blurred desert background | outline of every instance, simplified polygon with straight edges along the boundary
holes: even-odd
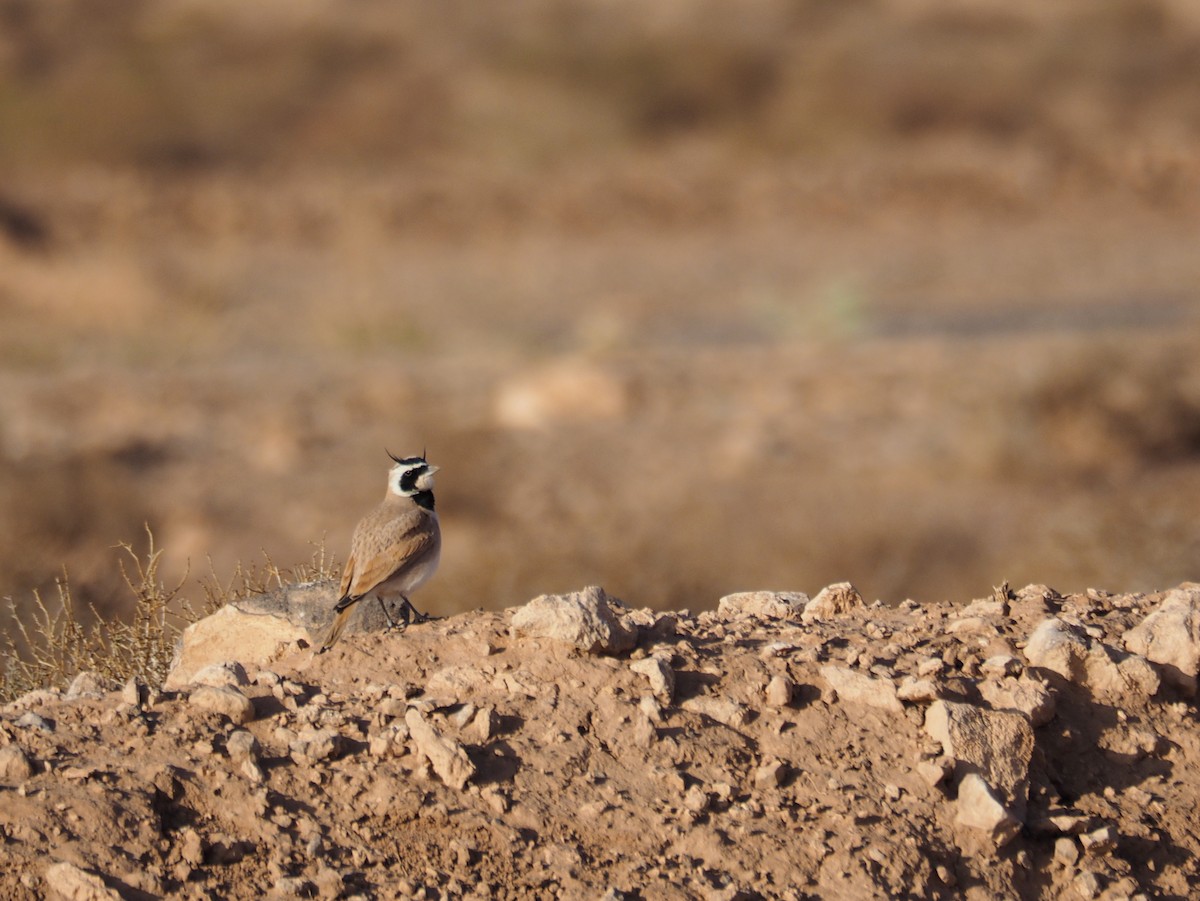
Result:
[[[436,462],[445,547],[440,574],[415,599],[434,613],[506,605],[595,582],[635,605],[703,609],[733,589],[815,589],[843,578],[884,601],[980,598],[1001,581],[1137,592],[1200,577],[1200,12],[1192,0],[783,0],[664,2],[521,0],[502,4],[312,0],[0,1],[0,595],[21,607],[67,570],[76,598],[111,613],[132,601],[120,578],[118,542],[143,548],[151,527],[167,579],[234,576],[235,565],[302,564],[320,547],[344,560],[354,522],[383,495],[388,449]]]

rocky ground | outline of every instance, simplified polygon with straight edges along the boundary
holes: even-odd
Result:
[[[1200,740],[1194,703],[1200,634],[1200,586],[1147,595],[1060,594],[1038,585],[961,605],[867,605],[850,585],[833,586],[816,596],[759,592],[731,596],[701,615],[629,609],[597,589],[540,598],[507,611],[467,613],[395,632],[358,632],[318,658],[303,637],[245,652],[246,664],[216,663],[171,677],[178,690],[106,686],[84,673],[67,692],[35,692],[0,710],[0,897],[137,898],[157,897],[572,898],[1181,898],[1193,895],[1199,846]]]

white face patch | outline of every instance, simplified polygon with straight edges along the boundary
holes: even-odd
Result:
[[[433,475],[438,469],[423,462],[414,463],[396,464],[390,471],[388,484],[391,492],[399,496],[412,496],[421,492],[433,490]]]

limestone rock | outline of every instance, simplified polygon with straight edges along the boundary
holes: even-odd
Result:
[[[938,688],[935,683],[927,679],[918,679],[908,676],[901,683],[896,692],[899,700],[914,703],[931,703],[939,698]]]
[[[591,586],[581,591],[563,595],[541,595],[518,609],[513,615],[511,624],[514,637],[525,636],[547,638],[569,644],[588,653],[617,654],[631,649],[637,642],[637,633],[623,624],[614,613],[612,607],[613,600],[599,586]]]
[[[1086,679],[1089,690],[1099,698],[1118,700],[1130,696],[1140,699],[1152,697],[1159,690],[1161,679],[1153,666],[1143,656],[1123,653],[1098,641],[1093,641],[1085,665]]]
[[[336,730],[329,728],[318,729],[308,728],[303,730],[289,746],[289,754],[296,763],[311,764],[340,757],[346,751],[346,741]]]
[[[980,667],[984,675],[996,678],[1001,678],[1018,675],[1021,670],[1021,663],[1016,657],[1006,654],[999,654],[986,659]]]
[[[650,686],[656,697],[666,704],[672,703],[675,689],[675,674],[669,663],[660,656],[650,656],[631,664],[630,668],[633,672],[643,675],[648,679]]]
[[[718,601],[717,614],[718,618],[727,621],[746,616],[775,619],[789,619],[799,616],[811,599],[804,593],[794,592],[750,591],[736,593],[724,596]]]
[[[191,680],[192,684],[199,685],[228,686],[239,687],[249,685],[249,680],[242,664],[235,660],[207,665],[195,673]]]
[[[48,733],[53,733],[56,727],[54,722],[31,711],[27,711],[15,720],[15,725],[22,728],[33,728]]]
[[[398,756],[403,753],[403,746],[408,740],[410,736],[408,726],[404,723],[397,721],[388,725],[370,737],[368,748],[370,755],[374,757],[381,757]]]
[[[1029,637],[1025,650],[1025,655],[1030,665],[1050,670],[1073,682],[1082,683],[1086,680],[1086,662],[1089,642],[1082,628],[1067,623],[1057,618],[1051,618],[1042,622]]]
[[[706,697],[693,697],[683,702],[682,706],[685,710],[707,716],[716,721],[735,729],[741,728],[746,725],[749,720],[749,713],[743,705],[729,699]]]
[[[257,739],[253,734],[245,730],[236,730],[230,734],[226,740],[226,748],[231,760],[240,761],[245,759],[258,760],[261,752],[261,748]]]
[[[765,699],[768,706],[779,708],[790,705],[795,689],[794,681],[787,675],[777,674],[771,678],[765,690]]]
[[[1079,846],[1074,838],[1063,836],[1056,839],[1054,845],[1054,859],[1065,866],[1072,867],[1078,862],[1080,855]]]
[[[20,782],[33,776],[33,765],[29,758],[21,748],[14,744],[0,748],[0,781],[12,783]]]
[[[225,685],[220,686],[202,685],[189,694],[189,704],[203,710],[213,711],[227,716],[234,724],[241,725],[253,720],[255,715],[253,703],[248,697],[234,687]]]
[[[305,631],[310,640],[322,638],[334,616],[333,608],[338,596],[339,582],[329,579],[286,585],[281,588],[237,600],[232,604],[247,615],[267,616],[280,618]],[[343,635],[365,632],[381,631],[389,627],[388,618],[378,602],[357,604]],[[388,612],[394,622],[399,616],[399,610],[395,607]]]
[[[979,772],[989,785],[1003,794],[1006,802],[1016,815],[1023,818],[1028,789],[1028,773],[1034,745],[1034,737],[1029,721],[1024,715],[1006,711],[990,711],[968,704],[939,700],[928,707],[924,728],[930,736],[941,743],[945,754],[958,761],[958,773]]]
[[[471,695],[484,681],[484,675],[477,667],[464,664],[457,664],[439,669],[431,675],[426,686],[426,692],[432,696],[441,697],[456,702]]]
[[[935,760],[920,762],[917,766],[917,772],[931,788],[943,783],[954,771],[954,760],[943,755]]]
[[[968,773],[959,784],[956,806],[956,822],[969,827],[983,831],[997,847],[1002,847],[1010,842],[1020,832],[1021,822],[1003,805],[985,779],[977,773]]]
[[[903,708],[894,685],[890,680],[869,676],[847,667],[829,664],[820,667],[820,675],[837,693],[842,700],[853,703],[859,703],[894,712],[901,712]]]
[[[493,414],[497,423],[507,428],[522,429],[539,429],[561,422],[602,421],[616,418],[624,414],[628,405],[627,391],[619,379],[593,364],[579,360],[564,360],[514,377],[499,386],[493,404]]]
[[[1141,624],[1130,630],[1124,636],[1125,647],[1130,651],[1140,655],[1161,666],[1166,679],[1192,696],[1197,691],[1197,676],[1200,671],[1200,587],[1192,583],[1186,583],[1167,594],[1157,609],[1146,617]]]
[[[311,641],[309,632],[278,615],[248,613],[233,605],[227,605],[211,615],[192,624],[183,632],[169,673],[163,687],[169,691],[179,690],[192,683],[197,673],[212,665],[236,660],[242,663],[265,664],[278,654],[280,650],[300,640]]]
[[[266,780],[260,765],[260,757],[261,751],[258,741],[252,733],[244,730],[236,730],[227,737],[226,744],[226,749],[231,761],[237,765],[240,772],[253,783],[260,783]]]
[[[986,680],[978,685],[979,692],[984,699],[993,709],[1002,710],[1006,709],[1018,711],[1027,717],[1034,728],[1044,725],[1052,720],[1056,712],[1056,704],[1053,695],[1045,685],[1028,677],[1016,678],[1009,677],[999,681]]]
[[[805,607],[801,617],[804,623],[833,618],[865,605],[865,601],[857,590],[850,582],[834,583],[821,590]]]
[[[54,896],[73,901],[120,901],[120,894],[115,890],[108,887],[99,876],[89,872],[70,862],[62,861],[49,865],[45,874],[46,883]]]
[[[761,789],[775,788],[782,784],[786,776],[786,765],[782,762],[774,759],[765,762],[754,771],[754,783],[756,788]]]
[[[434,771],[445,784],[460,791],[475,774],[476,768],[460,744],[454,740],[443,737],[428,723],[418,710],[410,709],[405,718],[411,737],[419,752],[428,758]]]
[[[90,671],[85,671],[77,674],[68,688],[65,696],[68,700],[87,699],[98,699],[103,697],[105,693],[115,688],[115,684],[98,673]]]

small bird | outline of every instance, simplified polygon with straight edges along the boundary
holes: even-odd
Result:
[[[408,599],[408,594],[426,582],[434,573],[439,563],[441,539],[433,492],[433,475],[439,467],[429,465],[424,455],[400,458],[388,453],[394,464],[388,474],[388,490],[379,506],[360,521],[353,532],[350,555],[344,570],[334,619],[318,653],[327,652],[340,637],[356,604],[372,594],[379,602],[390,625],[395,626],[384,600],[399,598],[405,623],[426,621],[429,617],[418,612]]]

